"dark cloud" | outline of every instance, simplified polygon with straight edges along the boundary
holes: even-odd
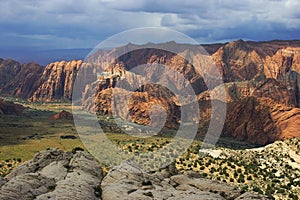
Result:
[[[184,33],[204,43],[210,42],[225,41],[242,38],[243,39],[259,40],[280,39],[300,39],[300,14],[299,12],[300,2],[296,0],[277,1],[271,0],[252,1],[248,0],[242,1],[233,0],[223,1],[207,1],[191,0],[187,1],[177,0],[168,1],[154,0],[94,0],[86,1],[64,0],[53,0],[49,1],[41,0],[1,0],[0,14],[1,12],[0,23],[1,28],[0,37],[0,48],[34,47],[35,48],[71,48],[92,47],[108,37],[121,31],[133,28],[154,26],[155,27],[167,27]]]

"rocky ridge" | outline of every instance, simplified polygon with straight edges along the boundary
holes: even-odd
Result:
[[[228,106],[225,127],[222,135],[230,136],[242,141],[264,145],[275,141],[281,139],[299,136],[298,132],[299,128],[298,124],[299,90],[299,58],[300,54],[299,47],[299,42],[295,41],[289,42],[281,42],[279,41],[256,43],[239,40],[222,45],[212,53],[212,58],[220,72],[225,83],[226,94]],[[179,56],[167,54],[163,51],[155,51],[147,48],[146,50],[134,51],[129,55],[119,58],[109,69],[118,69],[122,71],[124,79],[133,80],[126,77],[126,70],[130,70],[132,66],[144,64],[151,66],[151,64],[165,64],[174,68],[191,81],[200,102],[212,99],[210,94],[206,88],[200,73],[186,62]],[[167,123],[169,127],[176,128],[176,126],[170,125],[180,121],[175,117],[180,115],[180,105],[173,97],[162,101],[164,95],[156,96],[154,102],[147,97],[158,92],[159,90],[152,91],[148,86],[147,90],[137,90],[134,94],[130,104],[132,107],[128,108],[129,114],[122,118],[141,124],[149,124],[149,111],[154,103],[157,103],[172,113],[173,121],[168,118]],[[95,109],[101,113],[111,114],[109,109],[111,102],[110,91],[115,89],[109,86],[101,88],[101,91],[96,92],[96,105]],[[192,55],[194,47],[190,47],[182,55]],[[216,84],[212,90],[212,93],[218,94],[220,88]],[[208,127],[209,120],[207,120],[200,129],[204,129]],[[146,72],[148,78],[153,75]],[[204,110],[210,110],[209,104]],[[123,111],[124,106],[116,110]],[[175,45],[169,43],[165,45]],[[173,105],[178,108],[175,110]],[[167,104],[161,102],[168,102]]]

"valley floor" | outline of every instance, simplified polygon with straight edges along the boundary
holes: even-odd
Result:
[[[221,138],[216,148],[209,150],[201,150],[202,142],[196,139],[185,153],[179,156],[175,162],[176,167],[179,171],[183,172],[191,170],[197,172],[200,176],[215,180],[223,181],[246,191],[254,191],[254,192],[267,195],[276,199],[298,199],[300,194],[300,140],[295,138],[284,141],[279,141],[265,147],[258,148],[254,148],[255,146],[244,143],[233,141],[229,138]],[[77,147],[85,149],[77,133],[72,120],[63,119],[55,120],[49,119],[52,115],[63,110],[71,111],[70,105],[65,103],[37,104],[28,104],[25,102],[20,102],[27,107],[22,116],[3,116],[0,120],[0,175],[4,176],[21,163],[32,158],[36,152],[49,148],[56,147],[62,150],[69,151]],[[171,136],[156,136],[149,138],[139,138],[117,133],[108,133],[107,136],[113,143],[121,148],[124,152],[138,154],[145,152],[155,152],[166,147],[172,140]],[[171,157],[178,154],[177,149],[175,148],[163,155],[157,156],[156,160],[167,161],[169,152]],[[146,157],[136,161],[142,163],[147,159]],[[101,123],[109,123],[109,119],[107,121]]]

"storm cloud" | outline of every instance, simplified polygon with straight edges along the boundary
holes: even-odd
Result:
[[[133,28],[150,27],[167,27],[184,33],[202,43],[208,43],[241,39],[256,41],[278,39],[300,39],[300,1],[296,0],[269,0],[253,1],[247,0],[243,1],[231,0],[226,1],[176,0],[165,1],[157,0],[93,0],[87,1],[65,0],[53,0],[49,1],[39,0],[0,0],[0,45],[0,49],[31,48],[39,49],[68,48],[84,48],[93,47],[103,40],[114,34]]]

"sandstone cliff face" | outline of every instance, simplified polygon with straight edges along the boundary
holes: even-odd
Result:
[[[237,139],[259,144],[267,144],[279,139],[293,137],[298,137],[299,123],[298,111],[299,103],[299,42],[291,43],[274,42],[266,43],[257,43],[238,41],[226,45],[218,50],[213,55],[217,65],[222,73],[225,81],[231,81],[225,85],[227,96],[227,101],[229,104],[225,126],[223,134],[232,136]],[[201,100],[209,100],[210,96],[208,92],[204,92],[197,97]],[[212,91],[218,93],[218,86]],[[253,62],[256,68],[251,68]],[[238,69],[242,69],[242,74]]]
[[[16,74],[20,71],[21,67],[20,63],[17,62],[12,60],[6,60],[0,59],[0,71],[1,69],[0,78],[0,83],[2,91],[4,86],[5,87],[7,83],[13,79]]]
[[[264,72],[267,78],[279,78],[281,77],[289,71],[291,70],[295,71],[299,73],[300,65],[299,61],[300,57],[300,48],[290,47],[286,47],[288,48],[283,48],[278,50],[274,55],[268,56],[265,59],[265,65]]]
[[[242,82],[233,82],[225,83],[221,86],[224,86],[225,89],[226,103],[235,102],[239,101],[246,97],[251,96],[255,90],[261,83],[259,83],[251,81],[244,81]],[[211,95],[212,97],[211,93],[217,94],[221,93],[223,88],[220,86],[218,86],[213,89],[213,90],[200,93],[198,96],[199,101],[207,100],[211,100],[212,99]]]
[[[29,98],[37,88],[38,86],[37,81],[42,73],[43,67],[35,63],[21,64],[15,61],[11,60],[6,60],[0,59],[0,94],[5,95],[18,97],[25,98]]]
[[[252,93],[251,96],[256,97],[262,97],[271,99],[276,102],[284,105],[291,106],[296,106],[297,104],[294,91],[293,91],[288,87],[284,84],[280,82],[275,79],[270,78],[265,80],[258,86],[255,89]]]
[[[250,80],[260,75],[261,71],[263,68],[263,57],[256,52],[252,47],[253,46],[242,40],[240,40],[235,42],[231,42],[222,47],[216,52],[212,56],[212,57],[220,71],[223,76],[224,82],[230,82]]]
[[[271,78],[275,79],[280,82],[281,87],[285,87],[284,90],[288,90],[288,94],[289,98],[293,99],[293,104],[299,108],[300,103],[299,99],[300,95],[299,87],[300,81],[299,83],[300,63],[299,61],[300,57],[300,49],[293,47],[286,47],[288,48],[279,49],[274,55],[266,57],[264,66],[264,73],[267,78]]]
[[[193,66],[186,60],[183,58],[189,58],[192,60],[196,60],[199,62],[199,58],[204,55],[199,55],[199,50],[195,47],[191,46],[183,47],[178,44],[174,43],[170,44],[166,43],[166,46],[175,46],[174,49],[180,49],[180,53],[176,54],[172,52],[169,52],[163,49],[159,49],[161,45],[155,45],[151,48],[146,47],[141,49],[132,51],[126,54],[119,57],[113,65],[112,68],[117,68],[121,65],[123,70],[125,70],[124,75],[127,80],[130,80],[130,77],[126,77],[126,72],[131,70],[135,72],[135,74],[142,75],[143,77],[147,77],[151,80],[158,81],[162,80],[167,77],[172,80],[179,90],[185,87],[188,83],[185,83],[177,76],[175,72],[178,72],[188,80],[193,87],[196,94],[207,90],[207,86],[205,84],[201,75],[202,72],[197,71],[194,66]],[[140,66],[144,65],[145,68],[149,68],[141,72],[138,70],[134,70],[136,66]],[[205,60],[200,60],[199,66],[200,65],[204,66]],[[134,84],[133,82],[129,81],[129,84]],[[198,59],[194,59],[193,57],[197,57]],[[206,69],[203,67],[203,71]],[[176,44],[178,47],[176,48]],[[140,48],[144,46],[138,47]]]
[[[224,129],[224,134],[228,136],[232,136],[240,140],[247,141],[251,143],[264,145],[278,140],[293,137],[299,137],[300,123],[300,109],[286,106],[282,104],[279,104],[273,101],[268,98],[262,98],[248,97],[239,102],[234,103],[229,106]]]
[[[162,91],[152,86],[148,86],[144,91],[130,92],[120,89],[114,88],[110,88],[102,91],[95,96],[94,102],[87,100],[84,106],[89,109],[93,109],[97,113],[101,115],[112,115],[116,117],[120,117],[125,120],[145,125],[150,125],[154,126],[159,124],[161,122],[155,120],[159,119],[166,120],[166,122],[164,125],[165,128],[178,128],[178,121],[180,118],[180,110],[178,105],[174,102],[173,97],[170,93]],[[160,106],[160,109],[154,110],[156,106]],[[153,120],[151,122],[150,116],[154,115],[153,116]]]
[[[37,82],[39,86],[37,90],[36,90],[31,98],[32,101],[45,101],[47,102],[61,100],[67,100],[71,99],[73,86],[76,76],[77,72],[79,68],[83,61],[76,61],[74,60],[69,62],[64,61],[52,63],[46,66],[40,78]]]

